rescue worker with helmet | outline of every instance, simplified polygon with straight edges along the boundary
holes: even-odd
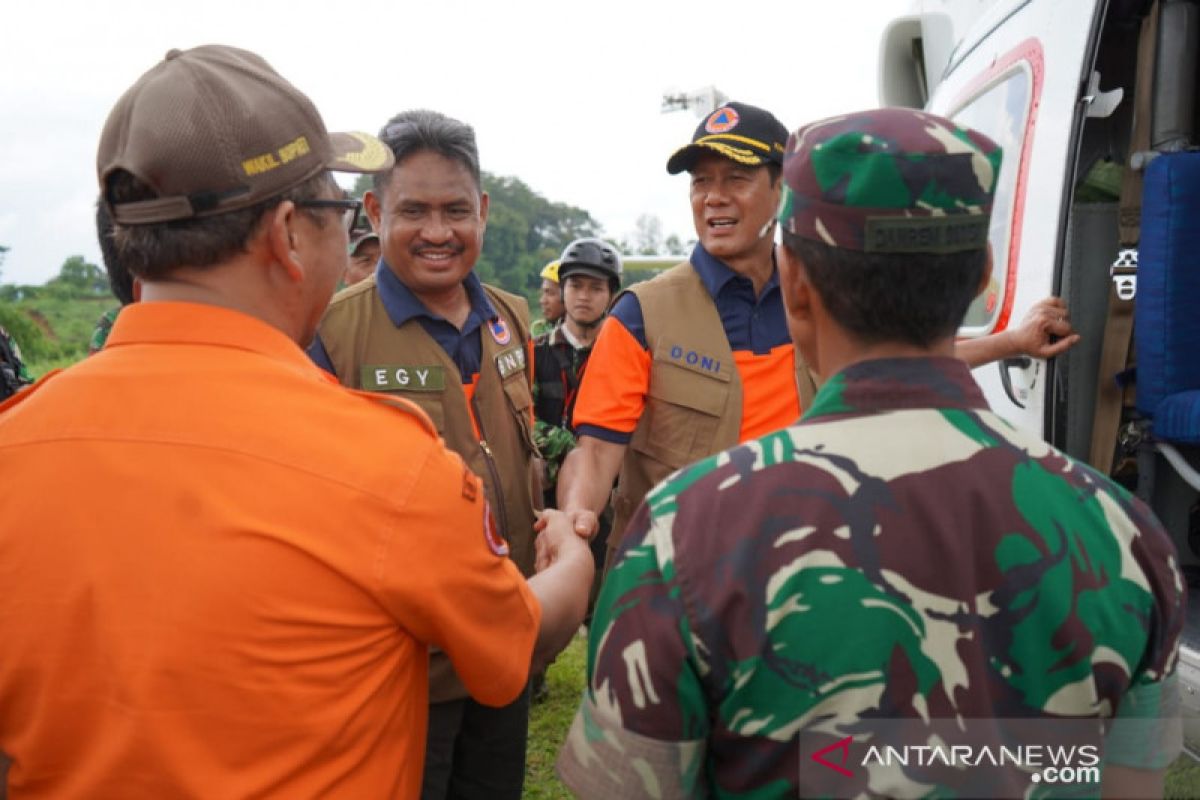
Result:
[[[555,260],[548,263],[539,274],[542,280],[539,292],[539,304],[543,317],[534,321],[531,326],[531,333],[535,338],[549,332],[562,319],[564,311],[559,282],[559,261]]]
[[[545,463],[545,499],[547,507],[555,505],[555,487],[561,462],[575,445],[572,417],[581,380],[594,343],[609,306],[620,289],[622,273],[622,257],[612,245],[598,238],[582,238],[568,244],[556,265],[560,302],[565,309],[564,317],[550,332],[535,339],[535,438]],[[591,544],[598,571],[603,566],[609,518],[607,514],[602,517],[600,531]]]

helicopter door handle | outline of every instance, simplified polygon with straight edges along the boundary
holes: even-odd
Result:
[[[1010,374],[1010,370],[1014,368],[1021,369],[1028,369],[1032,364],[1032,360],[1026,356],[1003,358],[998,364],[1003,387],[1010,400],[1018,407],[1024,409],[1025,405],[1017,397],[1012,385]]]

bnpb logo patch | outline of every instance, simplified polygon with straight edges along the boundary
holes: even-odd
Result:
[[[485,500],[484,505],[484,538],[490,550],[497,556],[506,557],[509,553],[508,545],[498,532],[493,515],[490,508],[490,504]]]
[[[511,339],[511,334],[505,321],[501,317],[488,321],[488,326],[491,334],[495,342],[500,345],[506,345]]]
[[[726,107],[715,110],[709,117],[705,125],[705,129],[708,133],[713,134],[725,133],[735,128],[740,120],[739,115],[736,110],[730,107]]]

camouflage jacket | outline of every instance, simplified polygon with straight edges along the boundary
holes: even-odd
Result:
[[[88,354],[91,355],[102,350],[121,310],[120,306],[107,310],[99,319],[94,330],[89,343]]]
[[[549,334],[555,327],[555,323],[549,321],[544,318],[539,318],[532,322],[530,328],[530,333],[531,337],[536,338]]]
[[[16,341],[5,328],[0,327],[0,400],[6,399],[25,386],[33,382],[24,363],[20,349]]]
[[[580,797],[773,797],[1023,796],[1041,777],[1007,766],[980,788],[981,771],[954,769],[949,776],[912,765],[872,763],[868,744],[989,745],[1058,735],[1055,726],[1081,722],[1090,737],[1113,740],[1121,717],[1143,723],[1106,752],[1106,762],[1160,769],[1181,751],[1177,687],[1173,674],[1183,620],[1183,586],[1171,540],[1143,504],[1099,474],[1012,427],[990,411],[965,365],[954,359],[896,359],[857,363],[827,382],[800,423],[679,470],[656,488],[638,511],[602,590],[589,634],[588,688],[557,765],[564,780]]]

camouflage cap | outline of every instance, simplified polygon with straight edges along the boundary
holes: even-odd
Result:
[[[379,243],[379,236],[373,231],[369,230],[365,232],[357,234],[350,242],[348,248],[348,253],[353,256],[357,253],[362,246],[370,242],[374,242]]]
[[[992,201],[1003,154],[999,146],[982,134],[935,115],[910,109],[883,108],[830,118],[803,126],[789,136],[784,163],[784,185],[778,218],[785,232],[845,249],[886,253],[950,253],[986,247]]]

